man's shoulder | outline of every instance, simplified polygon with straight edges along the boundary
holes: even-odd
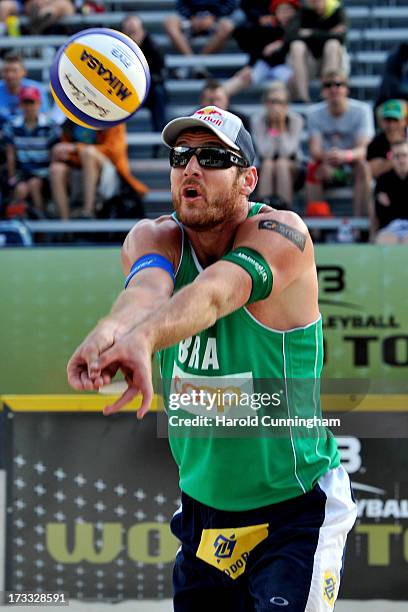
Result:
[[[170,235],[178,236],[180,232],[178,227],[180,224],[173,215],[167,214],[169,215],[163,215],[155,219],[143,219],[137,222],[129,232],[128,237],[137,235],[140,236],[146,235],[147,236],[165,236]]]
[[[262,209],[256,214],[246,219],[240,226],[240,231],[251,228],[255,225],[262,229],[268,229],[273,230],[277,228],[273,224],[279,224],[304,233],[308,231],[307,227],[301,217],[293,211],[287,210],[281,210],[275,209],[265,204]]]
[[[372,113],[372,108],[369,103],[354,99],[355,98],[348,98],[348,110],[354,113],[359,113],[363,114]]]
[[[181,246],[181,238],[180,228],[172,215],[164,215],[156,219],[144,219],[135,224],[125,239],[122,249],[122,259],[127,260],[131,266],[137,259],[143,255],[151,253],[161,254],[169,259],[176,268],[179,257]]]
[[[314,119],[323,115],[324,117],[328,117],[329,114],[327,102],[326,101],[322,101],[311,105],[307,111],[306,115],[308,120]]]
[[[385,132],[377,132],[373,137],[370,143],[369,142],[369,146],[374,145],[382,145],[388,143],[388,142],[384,133]]]
[[[22,130],[24,131],[25,126],[24,121],[24,117],[20,114],[19,114],[8,119],[5,124],[3,129],[8,129],[8,130],[13,132],[17,130]]]
[[[242,246],[251,248],[262,255],[270,264],[281,270],[295,269],[300,270],[312,264],[314,260],[312,243],[310,235],[304,222],[294,211],[269,209],[244,221],[238,229],[234,241],[234,248]]]
[[[38,124],[39,127],[48,130],[59,128],[58,124],[51,118],[45,113],[40,112],[42,113],[39,113]]]

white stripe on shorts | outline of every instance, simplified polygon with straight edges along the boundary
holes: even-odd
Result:
[[[315,554],[311,584],[305,612],[332,612],[338,594],[343,554],[347,536],[355,522],[357,514],[357,509],[351,495],[349,476],[342,465],[331,470],[318,480],[318,484],[327,496],[324,521],[320,529],[318,542]]]

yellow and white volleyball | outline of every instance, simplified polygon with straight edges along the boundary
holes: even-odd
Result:
[[[50,85],[52,94],[57,104],[69,119],[80,125],[94,129],[106,129],[128,120],[142,105],[148,93],[150,85],[150,71],[144,55],[136,43],[123,33],[107,28],[91,28],[75,34],[58,50],[50,70]]]

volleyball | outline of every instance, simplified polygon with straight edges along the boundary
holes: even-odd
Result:
[[[50,70],[50,90],[57,104],[67,117],[77,124],[94,129],[106,129],[128,120],[142,105],[148,93],[150,84],[150,71],[144,55],[136,43],[123,33],[107,28],[91,28],[73,35],[57,52]]]

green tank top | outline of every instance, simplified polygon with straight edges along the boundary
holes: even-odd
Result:
[[[321,423],[308,427],[296,427],[296,417],[321,418],[321,412],[318,385],[323,362],[323,340],[321,319],[305,327],[282,332],[267,327],[257,320],[243,307],[220,319],[210,328],[158,353],[163,386],[164,403],[169,416],[169,440],[173,455],[179,467],[181,490],[200,502],[220,510],[235,511],[253,509],[295,497],[311,490],[321,476],[340,463],[336,442],[331,433]],[[257,397],[255,392],[265,389],[265,381],[275,381],[270,389],[278,392],[276,398],[281,404],[258,410],[246,409],[247,426],[225,427],[236,415],[242,415],[235,405],[225,404],[224,398],[215,402],[215,409],[210,420],[201,426],[197,417],[209,414],[205,408],[194,406],[172,409],[170,400],[174,393],[203,389],[216,397],[216,389],[239,393],[239,398]],[[173,214],[182,231],[183,248],[176,276],[175,291],[193,282],[202,269],[181,224]],[[294,426],[270,427],[268,419],[288,416]],[[248,217],[258,213],[263,204],[252,204]],[[183,427],[178,426],[184,416],[192,421]],[[265,416],[266,424],[258,425]]]

